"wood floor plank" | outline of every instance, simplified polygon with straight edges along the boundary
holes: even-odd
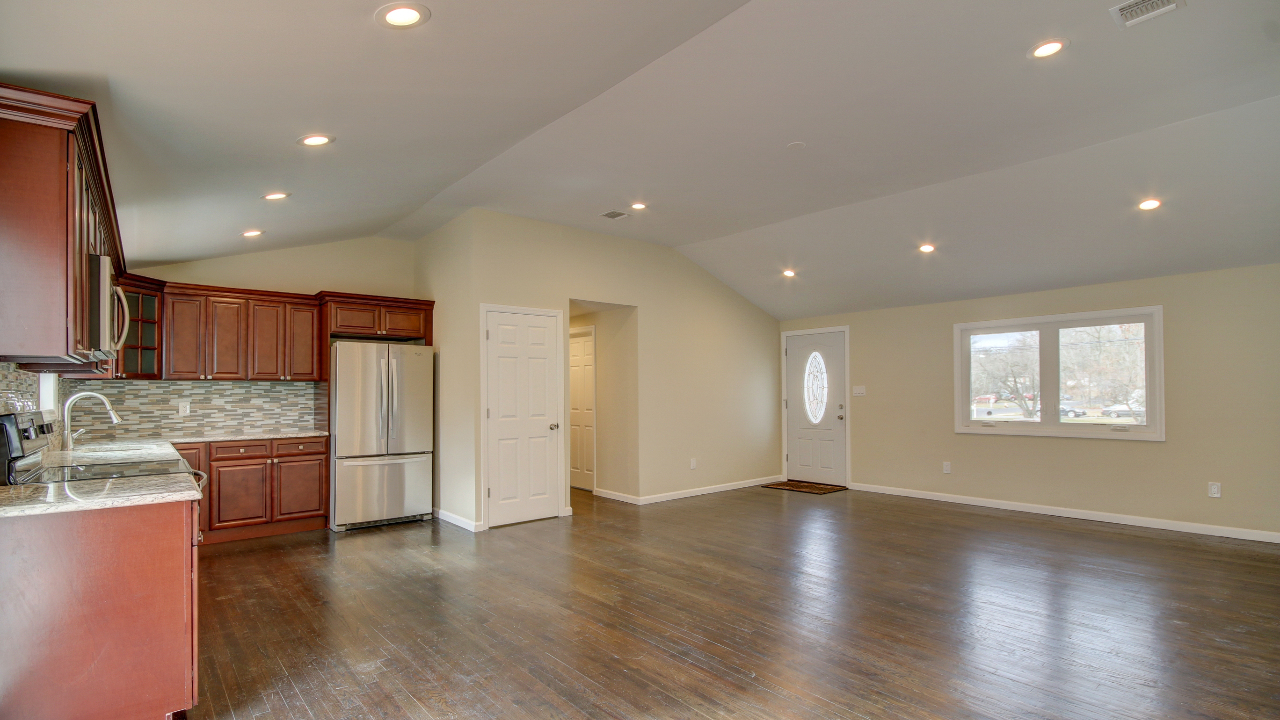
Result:
[[[753,488],[639,507],[573,492],[574,515],[476,533],[432,521],[334,534],[323,531],[214,545],[200,549],[201,701],[190,718],[430,719],[527,719],[942,720],[1236,720],[1280,717],[1280,547],[856,492],[817,496]]]

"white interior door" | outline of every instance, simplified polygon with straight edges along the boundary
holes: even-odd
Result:
[[[595,490],[595,455],[596,379],[594,326],[572,330],[570,340],[570,486],[587,490]]]
[[[487,387],[487,479],[488,525],[495,526],[559,515],[563,473],[559,423],[562,416],[563,372],[560,350],[562,340],[558,316],[489,311],[486,315]]]
[[[846,343],[844,331],[786,336],[787,479],[844,486],[847,482],[845,384],[846,367],[845,351]]]

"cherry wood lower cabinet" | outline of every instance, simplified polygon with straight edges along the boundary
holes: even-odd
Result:
[[[208,473],[210,478],[206,491],[207,510],[200,520],[204,544],[318,529],[327,526],[329,481],[328,472],[327,437],[175,444],[175,448],[194,468]]]
[[[0,717],[28,720],[66,720],[74,718],[159,718],[194,706],[197,696],[196,502],[167,503],[6,518],[0,519],[0,547],[5,548],[5,562],[0,563],[0,632],[6,650],[0,654],[0,677],[4,677],[4,690],[0,695]]]

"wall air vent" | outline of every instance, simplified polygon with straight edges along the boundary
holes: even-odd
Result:
[[[1113,18],[1121,27],[1130,27],[1138,23],[1177,9],[1181,5],[1185,5],[1185,0],[1132,0],[1109,10]]]
[[[624,218],[629,216],[629,214],[621,211],[616,210],[612,210],[602,214],[601,217],[607,218],[612,220],[616,220]]]

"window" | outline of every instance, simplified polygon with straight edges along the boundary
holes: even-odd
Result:
[[[1163,440],[1162,307],[1141,308],[959,324],[954,326],[956,401],[956,432],[962,433]]]
[[[823,359],[819,352],[815,351],[809,356],[806,366],[804,382],[805,407],[807,416],[812,424],[818,424],[824,416],[827,402],[828,390],[827,373]]]

